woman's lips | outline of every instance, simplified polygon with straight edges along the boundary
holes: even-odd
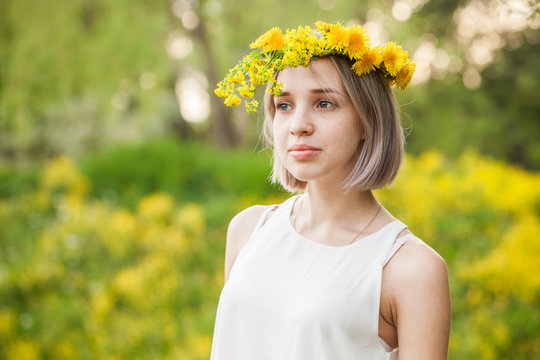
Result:
[[[294,145],[289,149],[289,153],[291,157],[298,160],[305,159],[313,157],[317,155],[321,152],[321,149],[316,148],[308,145],[300,144],[296,144],[298,145]]]

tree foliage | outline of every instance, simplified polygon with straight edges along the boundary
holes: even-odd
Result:
[[[416,72],[430,71],[429,79],[398,95],[403,105],[405,126],[412,129],[408,147],[414,154],[433,147],[455,156],[468,147],[532,168],[537,168],[540,161],[538,145],[538,104],[534,95],[538,89],[538,69],[535,65],[539,58],[538,5],[531,1],[457,0],[441,2],[425,0],[408,1],[356,1],[310,0],[305,2],[248,0],[188,0],[152,1],[58,0],[36,3],[25,1],[5,0],[0,3],[0,153],[3,159],[37,158],[59,152],[76,153],[114,141],[159,135],[173,131],[183,135],[193,133],[181,115],[175,88],[182,79],[196,73],[195,79],[209,95],[210,116],[206,123],[190,125],[194,132],[225,146],[257,143],[257,118],[226,109],[212,93],[215,83],[247,52],[249,43],[272,26],[287,28],[311,24],[316,20],[370,23],[383,38],[395,39],[414,56],[423,49],[432,49],[434,56],[447,57],[447,68],[441,69],[433,64]],[[182,57],[172,60],[167,48],[172,35],[189,42],[190,48]],[[464,15],[471,10],[485,12],[492,23],[463,27]],[[463,81],[471,74],[481,80],[481,85],[463,86]],[[523,19],[523,12],[529,13],[526,26],[512,25],[512,16]],[[488,31],[490,24],[503,20],[505,26]],[[494,48],[480,49],[487,42]]]
[[[0,151],[12,158],[24,153],[37,157],[66,149],[64,138],[74,137],[90,146],[95,142],[100,143],[100,139],[109,128],[108,118],[133,121],[133,114],[148,113],[149,109],[161,106],[158,93],[150,91],[166,84],[172,68],[164,47],[164,39],[171,24],[167,4],[149,1],[61,0],[41,2],[2,0],[0,46],[3,50],[0,89]],[[145,91],[139,83],[145,75],[156,84]]]

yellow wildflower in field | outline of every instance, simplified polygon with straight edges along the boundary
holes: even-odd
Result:
[[[123,269],[117,273],[112,282],[112,286],[114,293],[130,303],[134,308],[145,308],[149,309],[157,305],[165,299],[173,295],[180,282],[180,275],[174,265],[174,260],[169,258],[167,254],[162,254],[156,252],[148,255],[143,258],[134,266]]]
[[[12,330],[16,325],[16,320],[15,316],[13,312],[6,309],[0,309],[0,337],[4,337],[5,338],[7,334],[11,332]]]
[[[162,219],[166,217],[170,214],[174,207],[174,201],[170,195],[163,193],[156,193],[149,195],[140,200],[137,206],[138,214],[144,218],[155,219]]]
[[[201,234],[205,227],[205,222],[203,210],[201,206],[195,203],[191,203],[185,205],[176,212],[174,221],[175,225],[187,232],[189,234]]]
[[[90,317],[95,324],[100,325],[109,315],[113,309],[114,305],[114,299],[112,293],[108,291],[103,290],[91,295],[90,302]]]
[[[75,344],[74,344],[67,339],[58,343],[54,348],[54,353],[57,357],[59,359],[76,359],[78,356],[78,352]]]
[[[463,278],[469,280],[473,278],[482,279],[485,285],[485,289],[492,293],[505,297],[512,293],[517,293],[523,300],[532,301],[540,290],[540,274],[537,269],[540,262],[540,224],[537,217],[530,215],[522,218],[505,234],[499,245],[492,250],[486,257],[462,269],[460,273]]]
[[[19,360],[36,360],[40,358],[37,345],[33,342],[19,339],[8,344],[5,351],[8,360],[14,359]]]
[[[135,234],[137,224],[136,219],[132,213],[124,209],[114,209],[110,215],[109,222],[109,230],[113,233],[115,237],[120,236],[128,236],[126,237],[134,236]]]
[[[57,190],[64,190],[68,194],[78,196],[83,196],[87,194],[89,187],[88,181],[84,175],[82,175],[73,162],[66,156],[59,156],[48,163],[43,172],[40,181],[42,188],[50,192]]]
[[[212,337],[207,335],[197,335],[193,336],[189,339],[191,359],[208,359],[210,355],[210,351],[212,343]]]

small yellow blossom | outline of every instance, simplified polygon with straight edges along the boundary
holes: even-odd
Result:
[[[283,83],[281,82],[275,82],[273,86],[268,89],[268,90],[272,95],[279,96],[283,93]]]
[[[246,102],[246,104],[245,104],[247,112],[251,114],[257,112],[258,102],[259,101],[254,100],[250,102]]]
[[[226,89],[225,85],[222,81],[217,84],[217,88],[214,91],[215,94],[219,97],[225,98],[229,96],[229,94]]]
[[[298,66],[300,62],[300,58],[298,53],[293,51],[287,51],[283,56],[282,63],[287,67],[294,67]]]
[[[239,93],[242,97],[251,99],[253,97],[255,88],[253,84],[249,84],[249,85],[245,82],[244,82],[240,85],[242,86],[238,88],[238,91]]]
[[[245,79],[243,72],[240,66],[236,65],[234,68],[229,71],[228,78],[229,81],[234,84],[238,84],[242,83]]]
[[[241,100],[238,96],[233,94],[226,98],[224,102],[226,106],[233,107],[238,106],[241,102]]]

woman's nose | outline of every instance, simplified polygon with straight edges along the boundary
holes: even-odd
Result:
[[[290,125],[290,134],[297,136],[302,136],[311,135],[314,130],[314,126],[308,109],[303,109],[302,107],[298,107],[295,111],[292,117]]]

